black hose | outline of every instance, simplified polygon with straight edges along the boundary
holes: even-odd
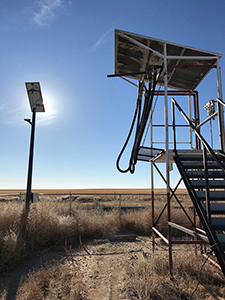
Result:
[[[131,127],[126,140],[122,149],[118,156],[116,163],[117,168],[121,173],[125,173],[129,171],[130,169],[130,164],[127,169],[124,169],[124,170],[120,168],[119,163],[122,155],[125,150],[128,143],[133,130],[133,128],[135,123],[138,110],[138,106],[136,106],[136,108],[133,119]]]
[[[154,68],[153,81],[149,81],[149,86],[145,96],[144,106],[141,115],[141,99],[142,97],[143,83],[141,83],[142,85],[140,88],[141,90],[141,94],[140,96],[140,91],[139,89],[139,93],[136,107],[131,127],[126,140],[122,149],[117,159],[116,164],[117,168],[120,172],[125,173],[129,171],[132,175],[135,171],[135,166],[137,162],[138,154],[141,142],[147,122],[149,116],[153,101],[155,89],[155,88],[157,84],[159,76],[160,77],[163,67],[162,65],[159,73],[157,77],[157,68]],[[119,165],[121,157],[126,148],[132,133],[136,119],[137,117],[137,122],[136,129],[135,138],[132,150],[128,168],[123,170],[124,169],[121,169]]]

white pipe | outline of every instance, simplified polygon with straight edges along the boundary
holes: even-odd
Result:
[[[185,59],[190,60],[188,59],[193,60],[210,60],[217,59],[217,56],[172,56],[170,55],[165,57],[168,59]],[[211,67],[210,64],[209,67]]]
[[[168,121],[168,102],[167,83],[167,57],[166,59],[167,51],[167,47],[166,43],[163,44],[164,58],[164,99],[165,103],[164,104],[165,122],[165,141],[166,159],[166,171],[167,189],[167,195],[170,191],[169,186],[170,188],[169,171],[169,140]]]
[[[205,124],[206,123],[213,118],[218,115],[218,111],[214,113],[209,117],[203,121],[203,122],[196,126],[196,128],[198,128]]]
[[[223,106],[221,105],[222,104],[217,102],[218,104],[218,114],[219,128],[220,142],[221,150],[225,151],[224,130],[224,123]],[[220,59],[218,55],[217,60],[217,81],[218,93],[218,97],[221,101],[222,99],[222,85],[221,80],[220,63]]]
[[[127,38],[125,39],[129,40],[139,46],[143,48],[156,54],[157,56],[162,57],[164,56],[160,53],[145,45],[130,37],[124,34],[120,33],[117,32],[117,34],[121,36],[122,37]]]

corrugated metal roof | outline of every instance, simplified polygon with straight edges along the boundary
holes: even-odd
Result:
[[[217,62],[217,57],[221,58],[221,54],[208,51],[202,50],[161,40],[128,32],[115,29],[115,74],[137,73],[146,71],[153,68],[154,66],[163,64],[164,54],[163,55],[164,45],[166,43],[167,51],[167,63],[168,67],[167,71],[168,77],[168,87],[179,90],[194,90],[206,75]],[[126,75],[126,77],[141,80],[143,75],[139,74],[134,74],[130,75]],[[163,86],[163,74],[159,81]]]

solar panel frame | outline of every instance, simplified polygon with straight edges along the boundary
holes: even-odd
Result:
[[[181,45],[129,32],[116,29],[115,32],[115,74],[120,74],[135,73],[147,71],[153,68],[157,65],[162,65],[164,60],[164,54],[163,50],[165,43],[167,50],[167,74],[168,80],[167,87],[178,90],[194,90],[213,67],[215,67],[218,58],[221,58],[221,54],[204,50],[197,49],[193,47]],[[146,76],[141,74],[126,75],[126,77],[138,80],[147,80]],[[157,83],[161,85],[164,85],[163,73]]]
[[[42,95],[41,91],[40,84],[39,82],[27,82],[25,83],[28,96],[31,110],[33,112],[34,107],[36,108],[36,112],[45,112],[45,108],[44,107]]]

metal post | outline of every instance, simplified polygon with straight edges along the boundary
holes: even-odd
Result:
[[[119,196],[119,215],[121,218],[121,193]]]
[[[154,205],[154,175],[153,162],[151,162],[151,198],[152,204],[151,202],[152,214],[152,229],[153,227],[155,222]],[[151,118],[150,123],[150,130],[151,144],[151,148],[153,148],[153,117],[152,108],[151,111],[151,115],[150,113]],[[152,230],[152,247],[154,253],[155,247],[155,233],[153,229]]]
[[[167,47],[166,43],[163,44],[164,58],[164,87],[165,91],[164,98],[165,102],[164,106],[165,116],[165,140],[166,160],[166,171],[167,191],[167,207],[168,227],[168,231],[167,235],[169,252],[169,264],[170,278],[173,279],[173,275],[172,271],[173,267],[172,256],[172,251],[171,232],[171,228],[169,224],[171,220],[170,203],[170,187],[169,160],[169,141],[168,120],[168,101],[167,80]]]
[[[173,142],[174,150],[176,150],[176,134],[175,119],[175,105],[172,101],[172,118],[173,132]]]
[[[188,101],[189,113],[189,119],[191,120],[192,119],[191,110],[191,96],[189,93],[188,97]],[[192,130],[193,129],[189,128],[189,132],[190,142],[190,148],[192,149],[193,148],[192,141]]]
[[[71,215],[72,202],[72,195],[70,190],[70,199],[69,212]]]
[[[221,103],[217,102],[218,104],[218,114],[219,130],[220,142],[220,146],[222,151],[225,151],[224,131],[224,120],[223,111],[223,107]],[[222,88],[221,79],[220,64],[219,57],[217,57],[217,80],[218,94],[218,98],[222,100]]]
[[[35,130],[36,112],[36,107],[34,106],[32,113],[31,133],[30,146],[29,160],[28,169],[27,185],[26,196],[26,208],[29,209],[31,199],[32,195],[31,191],[32,181],[32,176],[33,162],[34,144]]]

